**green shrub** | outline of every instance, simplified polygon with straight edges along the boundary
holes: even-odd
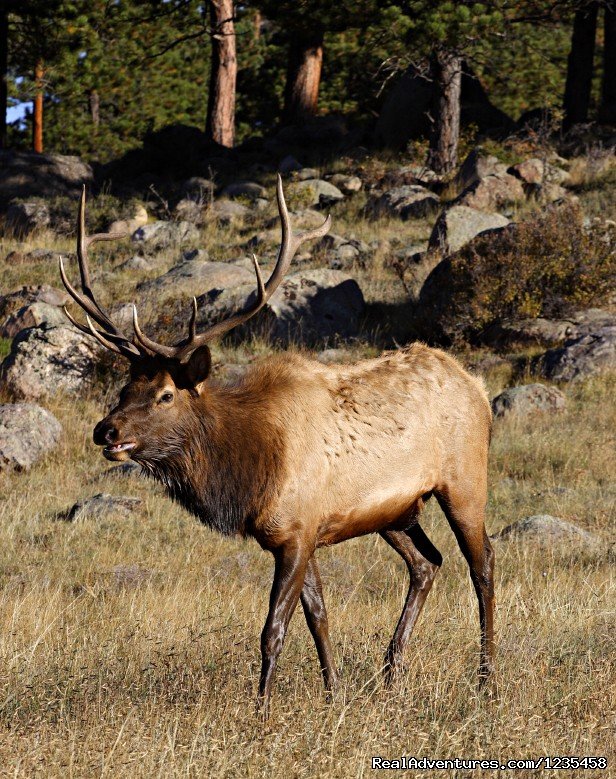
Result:
[[[477,239],[457,253],[443,260],[431,274],[422,290],[420,301],[425,330],[448,342],[477,341],[485,329],[506,319],[537,317],[559,318],[567,316],[572,310],[602,303],[614,289],[616,277],[616,230],[613,225],[584,227],[582,214],[575,205],[554,207],[529,220]]]

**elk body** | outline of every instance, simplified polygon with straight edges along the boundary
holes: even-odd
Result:
[[[386,680],[390,682],[443,559],[417,521],[422,506],[433,495],[440,504],[468,563],[479,606],[481,637],[480,682],[487,680],[493,666],[493,553],[484,526],[491,413],[483,385],[444,352],[419,344],[349,366],[327,366],[301,355],[288,353],[265,359],[235,385],[220,385],[208,380],[211,363],[208,342],[248,319],[262,307],[279,284],[301,242],[327,233],[329,224],[300,235],[293,235],[279,178],[277,192],[283,237],[274,272],[264,285],[256,258],[257,294],[252,306],[197,335],[195,300],[187,338],[173,346],[158,345],[142,332],[134,309],[134,336],[123,335],[96,301],[91,288],[87,259],[88,245],[109,235],[84,235],[85,193],[82,198],[78,223],[78,255],[82,292],[71,287],[61,262],[60,273],[70,294],[86,311],[87,326],[67,314],[75,325],[130,361],[130,382],[122,389],[118,405],[94,429],[94,439],[109,460],[133,459],[166,487],[169,495],[209,526],[225,534],[249,535],[274,556],[275,570],[267,620],[261,636],[262,662],[258,701],[267,710],[274,671],[293,612],[300,600],[315,643],[327,690],[335,685],[336,675],[315,549],[369,533],[378,533],[405,561],[411,578],[407,598],[385,658]]]

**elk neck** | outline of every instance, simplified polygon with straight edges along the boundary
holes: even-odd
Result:
[[[271,399],[251,386],[228,387],[217,386],[208,382],[200,395],[193,399],[180,430],[176,430],[168,448],[157,457],[140,462],[145,472],[163,484],[170,496],[209,527],[226,535],[247,535],[258,518],[267,513],[275,503],[284,470],[284,440],[282,429],[271,416]]]

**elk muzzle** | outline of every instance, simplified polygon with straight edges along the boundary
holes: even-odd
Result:
[[[94,427],[93,438],[95,444],[103,447],[103,454],[108,460],[117,461],[122,461],[130,459],[130,452],[137,447],[137,442],[122,432],[120,420],[112,414],[102,420]]]

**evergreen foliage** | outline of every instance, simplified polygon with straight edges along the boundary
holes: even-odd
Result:
[[[393,2],[334,0],[264,1],[235,4],[238,59],[237,140],[272,132],[280,121],[289,48],[295,32],[318,26],[324,31],[324,58],[319,100],[319,113],[337,112],[368,119],[377,115],[384,96],[399,74],[410,65],[424,64],[436,46],[458,49],[480,79],[494,104],[516,119],[523,112],[537,107],[561,108],[575,2],[553,3],[542,0],[467,2],[412,0]],[[104,162],[138,146],[146,133],[177,123],[205,128],[210,59],[207,3],[196,0],[102,0],[25,0],[9,3],[9,89],[12,100],[31,102],[34,92],[33,75],[35,62],[42,59],[45,69],[45,148]],[[10,145],[30,147],[30,115],[24,125],[11,128]],[[598,96],[602,39],[599,34],[594,92]]]

